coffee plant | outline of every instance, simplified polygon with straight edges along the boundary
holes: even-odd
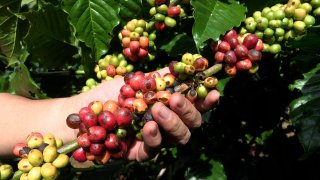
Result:
[[[94,99],[87,105],[65,117],[65,125],[78,132],[77,138],[70,142],[64,142],[53,134],[42,134],[36,129],[27,136],[25,142],[17,142],[12,149],[13,159],[0,159],[0,179],[175,179],[319,179],[320,117],[319,79],[320,75],[320,32],[320,0],[312,0],[219,0],[93,0],[89,1],[75,0],[1,0],[0,8],[0,92],[6,92],[33,99],[39,99],[67,97],[89,91],[105,81],[121,77],[124,83],[117,95],[117,100],[108,100],[104,102]],[[192,103],[205,98],[212,89],[218,90],[221,96],[218,104],[202,114],[203,121],[201,127],[193,130],[191,138],[187,144],[182,146],[163,146],[152,160],[140,162],[126,160],[125,155],[130,145],[128,139],[137,139],[143,141],[141,130],[145,122],[152,121],[151,106],[158,101],[167,105],[172,93],[180,92]],[[169,73],[160,74],[157,70],[168,66]]]

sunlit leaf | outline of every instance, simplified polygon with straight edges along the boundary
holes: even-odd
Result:
[[[195,22],[192,31],[195,42],[198,49],[202,47],[206,41],[210,39],[217,40],[219,39],[220,35],[225,34],[226,32],[234,27],[238,27],[245,18],[246,8],[237,1],[233,0],[226,2],[215,0],[192,0],[191,3],[194,8],[194,16]]]
[[[76,30],[78,39],[84,42],[88,47],[92,49],[95,59],[98,60],[101,56],[107,52],[111,45],[109,44],[113,37],[113,32],[114,27],[118,25],[120,21],[119,14],[120,8],[118,4],[113,0],[63,0],[63,6],[65,10],[69,15],[70,20]]]

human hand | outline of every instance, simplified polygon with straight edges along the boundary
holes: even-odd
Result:
[[[201,112],[205,111],[211,108],[218,102],[220,93],[216,90],[212,90],[206,97],[204,100],[197,101],[194,105],[179,93],[174,93],[171,97],[169,101],[169,108],[162,103],[158,102],[152,107],[152,114],[155,121],[150,121],[145,124],[142,131],[143,137],[143,141],[135,140],[129,148],[127,155],[128,160],[132,160],[143,161],[151,158],[156,155],[158,151],[161,147],[162,142],[164,141],[173,145],[184,145],[189,141],[191,134],[192,129],[200,127],[202,122]],[[164,130],[164,134],[160,132],[160,128]]]
[[[179,93],[173,93],[169,101],[169,105],[167,106],[160,102],[155,103],[152,108],[152,113],[154,121],[150,121],[145,124],[142,130],[143,141],[139,140],[134,140],[128,143],[128,150],[126,156],[127,159],[131,160],[144,161],[153,157],[157,154],[163,142],[173,145],[183,145],[187,143],[191,135],[191,130],[201,126],[202,120],[201,112],[207,111],[217,103],[220,95],[218,91],[212,90],[206,97],[204,100],[198,100],[193,104]],[[102,101],[105,101],[110,99],[117,100],[120,88],[124,83],[123,78],[119,78],[110,81],[106,81],[90,91],[82,94],[83,98],[87,98],[86,105],[93,99],[98,99]],[[162,75],[170,71],[166,68],[157,71]],[[163,131],[159,132],[161,128]]]

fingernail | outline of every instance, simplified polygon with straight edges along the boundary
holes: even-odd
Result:
[[[150,134],[154,137],[157,135],[158,131],[156,128],[152,130],[151,129]]]
[[[183,108],[185,104],[186,103],[185,98],[184,99],[181,95],[177,103],[177,107],[179,108]]]
[[[162,107],[160,108],[158,113],[161,118],[166,119],[168,118],[170,114],[169,115],[170,111],[166,106],[162,105]]]

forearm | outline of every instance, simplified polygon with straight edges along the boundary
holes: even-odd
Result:
[[[68,98],[63,98],[40,100],[32,100],[22,97],[10,94],[2,93],[0,96],[0,105],[1,107],[0,112],[1,116],[0,125],[0,131],[2,135],[2,138],[0,138],[0,156],[6,156],[11,155],[12,149],[15,143],[24,142],[28,134],[32,132],[39,132],[43,134],[52,133],[66,141],[68,141],[75,137],[75,131],[69,128],[65,124],[65,118],[69,110],[71,110],[70,107],[66,107],[68,103]]]
[[[77,131],[70,128],[66,125],[66,119],[69,114],[78,112],[83,107],[88,105],[91,101],[98,100],[103,102],[109,99],[113,99],[116,100],[120,88],[122,84],[123,79],[107,81],[91,91],[70,97],[64,98],[56,98],[40,100],[33,100],[18,96],[5,93],[0,93],[0,112],[1,116],[0,121],[0,130],[2,137],[0,140],[0,157],[8,156],[12,154],[12,148],[16,143],[25,142],[27,135],[33,132],[39,132],[43,134],[52,133],[57,137],[62,138],[65,143],[74,140],[76,137]]]

